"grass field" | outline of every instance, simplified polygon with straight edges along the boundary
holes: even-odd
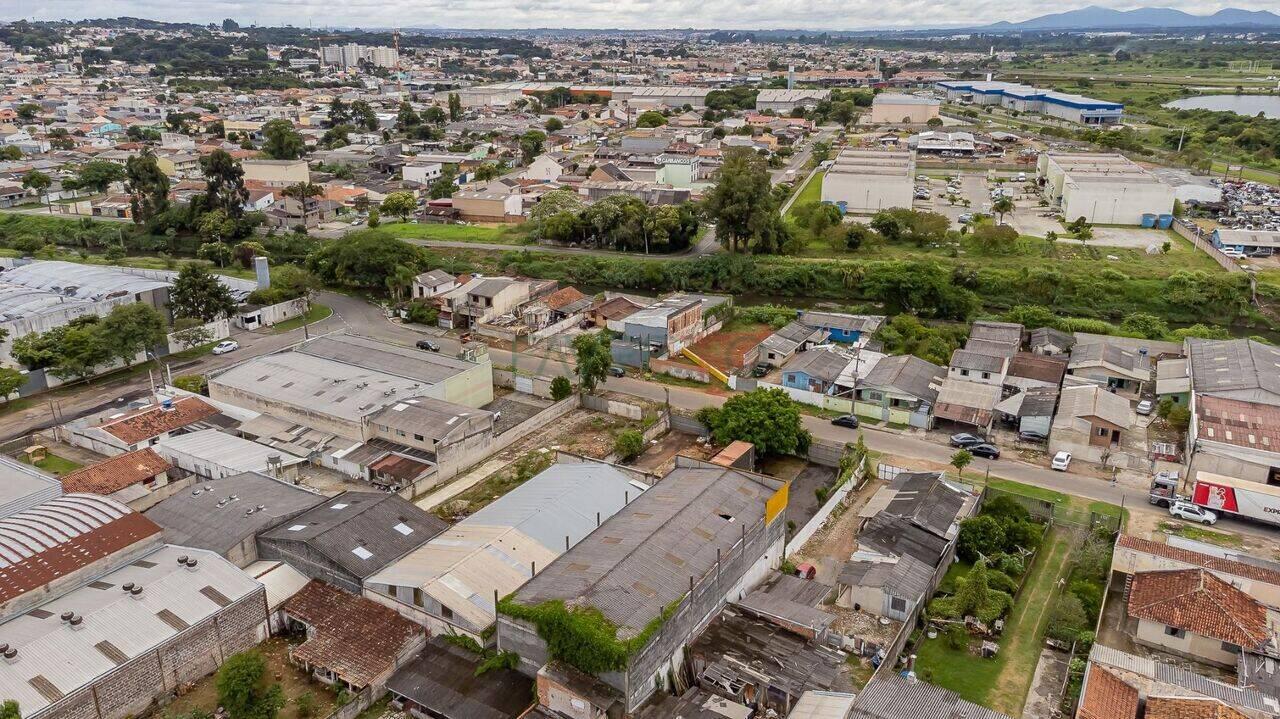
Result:
[[[1013,716],[1019,716],[1030,688],[1047,624],[1050,601],[1057,581],[1069,572],[1072,541],[1070,532],[1053,527],[1049,532],[1034,561],[1024,587],[1007,619],[998,654],[994,659],[981,659],[968,651],[951,649],[943,636],[931,640],[926,638],[917,650],[917,670],[922,678],[956,692],[967,700]]]
[[[52,453],[48,453],[45,458],[34,463],[34,466],[56,476],[60,477],[83,467],[80,464]]]
[[[385,223],[379,227],[386,230],[401,238],[410,239],[519,245],[533,243],[517,226],[498,226],[402,223]]]
[[[272,326],[272,331],[278,334],[288,332],[300,328],[304,323],[311,324],[327,318],[332,314],[332,309],[325,305],[317,303],[312,303],[305,314],[285,321]]]
[[[795,201],[790,208],[809,202],[817,202],[821,200],[822,189],[822,185],[825,173],[820,172],[815,174],[810,182],[804,186],[796,196]]]

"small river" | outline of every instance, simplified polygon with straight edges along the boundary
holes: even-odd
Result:
[[[1163,107],[1177,109],[1200,109],[1232,112],[1240,115],[1252,117],[1261,112],[1266,118],[1280,119],[1280,95],[1205,95],[1194,97],[1183,98],[1166,104]]]

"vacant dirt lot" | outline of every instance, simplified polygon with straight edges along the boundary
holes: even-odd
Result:
[[[707,362],[726,373],[742,368],[744,354],[756,346],[773,332],[772,328],[764,324],[748,324],[744,325],[731,325],[727,328],[706,337],[693,345],[690,349]]]

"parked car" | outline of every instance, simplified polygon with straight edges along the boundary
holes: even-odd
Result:
[[[421,350],[425,350],[435,352],[439,352],[441,348],[439,344],[431,340],[424,339],[416,342],[416,347]]]
[[[771,369],[770,365],[763,363],[757,363],[752,369],[752,376],[758,378],[766,376]]]
[[[608,373],[610,376],[617,377],[624,377],[626,373],[624,368],[614,365],[609,368]]]
[[[1141,400],[1135,408],[1137,414],[1145,416],[1150,415],[1154,409],[1154,403],[1150,400]]]
[[[994,445],[986,443],[982,443],[967,447],[967,449],[973,456],[991,459],[998,459],[1000,456],[1000,449]]]
[[[985,443],[987,441],[983,438],[972,434],[964,433],[959,433],[951,436],[950,441],[951,446],[965,448]]]
[[[1051,460],[1051,469],[1058,471],[1067,471],[1072,459],[1071,453],[1066,451],[1058,451]]]
[[[213,347],[212,354],[219,355],[231,352],[239,349],[240,345],[235,340],[224,340]]]
[[[1048,440],[1046,435],[1037,431],[1028,430],[1019,432],[1017,440],[1025,442],[1042,443]]]
[[[973,215],[970,213],[963,213],[958,216],[958,221],[962,224],[967,224],[973,221]]]
[[[858,428],[859,424],[858,418],[854,415],[850,414],[834,418],[831,422],[833,425],[843,427],[854,429]]]
[[[1215,524],[1218,518],[1217,514],[1210,510],[1201,507],[1186,501],[1176,501],[1170,504],[1169,511],[1170,515],[1191,521],[1202,523],[1206,525],[1211,525]]]
[[[920,182],[928,182],[930,178],[928,175],[922,174],[918,174],[915,179]]]

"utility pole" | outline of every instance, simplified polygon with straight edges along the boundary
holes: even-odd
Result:
[[[1177,152],[1180,153],[1182,149],[1186,131],[1187,128],[1185,126],[1181,128],[1180,138],[1177,149]]]

